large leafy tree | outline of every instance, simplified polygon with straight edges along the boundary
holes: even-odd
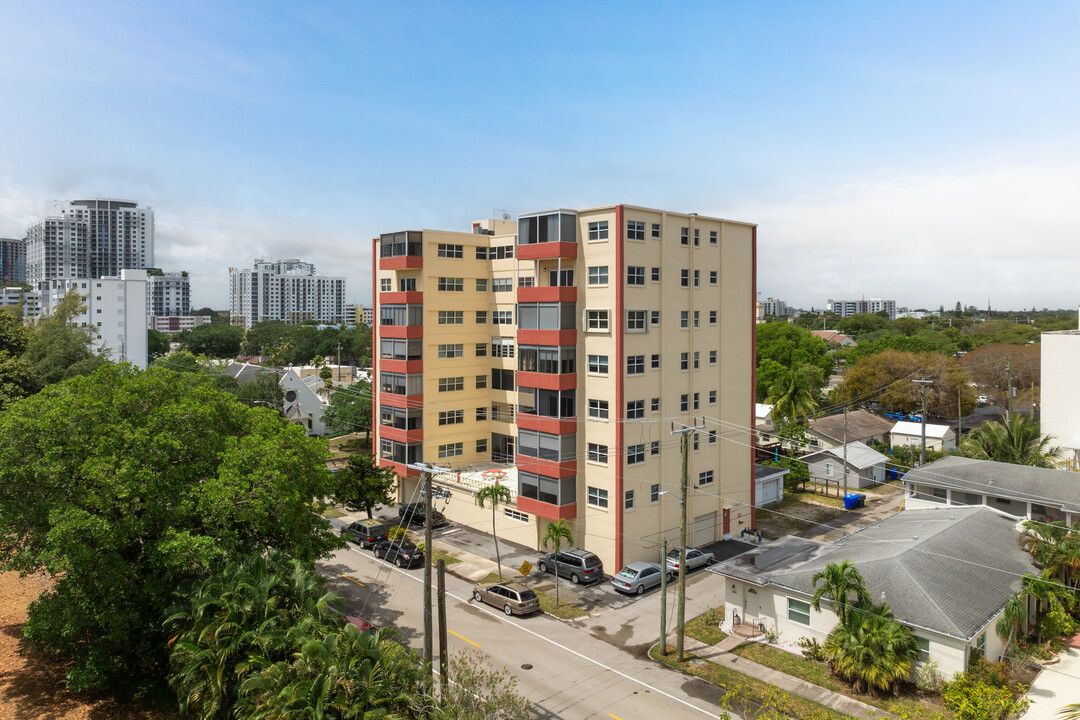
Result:
[[[372,418],[372,392],[370,383],[361,380],[346,387],[339,387],[332,391],[329,405],[324,412],[323,421],[332,433],[341,434],[364,431],[366,436],[370,437]]]
[[[927,414],[931,417],[954,418],[959,410],[966,416],[975,408],[975,391],[969,385],[967,376],[952,357],[932,352],[911,353],[888,348],[880,353],[859,358],[845,374],[843,383],[833,391],[833,398],[845,399],[856,404],[864,400],[875,399],[883,406],[894,411],[919,412],[922,407],[922,387],[913,379],[927,379],[932,383],[925,387]]]
[[[1031,554],[1035,563],[1065,585],[1075,590],[1080,573],[1080,522],[1074,523],[1071,527],[1060,521],[1046,522],[1026,521],[1020,541],[1021,546]]]
[[[959,358],[959,364],[968,374],[972,382],[977,383],[980,392],[988,395],[998,407],[1008,407],[1010,388],[1016,393],[1014,403],[1026,405],[1038,400],[1038,388],[1040,384],[1040,348],[1036,345],[1019,345],[1007,343],[994,343],[978,347]]]
[[[27,345],[24,357],[33,367],[38,387],[49,385],[74,376],[89,374],[107,361],[104,356],[95,353],[91,347],[95,338],[95,331],[88,327],[76,326],[72,320],[87,308],[81,296],[72,288],[51,314],[37,323]]]
[[[170,347],[170,339],[168,334],[152,329],[148,329],[147,333],[148,351],[148,361],[168,354]]]
[[[810,605],[815,611],[819,611],[821,600],[827,597],[833,601],[834,611],[842,624],[849,623],[859,606],[870,602],[870,597],[860,572],[850,561],[845,560],[840,563],[830,563],[822,570],[813,575],[811,581],[815,589]]]
[[[773,404],[771,412],[773,423],[777,427],[803,423],[807,422],[817,410],[817,404],[812,387],[808,378],[804,373],[794,372],[781,377],[770,389],[765,402]]]
[[[181,349],[187,350],[196,355],[204,355],[214,358],[234,358],[239,356],[245,332],[243,327],[228,325],[212,324],[201,325],[193,329],[181,332],[178,339]]]
[[[818,384],[810,389],[815,396],[831,372],[832,361],[828,354],[828,345],[808,330],[785,322],[774,322],[758,325],[757,331],[756,362],[759,370],[758,385],[755,391],[759,401],[766,397],[777,376],[774,366],[765,361],[772,361],[789,372],[802,372]],[[814,368],[818,372],[811,372],[803,366]]]
[[[379,467],[375,458],[368,453],[349,456],[345,466],[336,473],[337,485],[335,497],[338,502],[354,508],[364,510],[370,520],[375,506],[392,504],[394,500],[392,493],[398,478],[391,468]]]
[[[21,319],[7,308],[2,308],[0,312],[0,411],[9,403],[36,391],[36,385],[33,368],[29,362],[22,357],[30,340],[30,333],[23,325]]]
[[[107,364],[88,377],[73,378],[10,405],[0,417],[0,567],[28,572],[43,567],[57,579],[54,587],[31,606],[25,635],[32,647],[65,653],[75,660],[67,677],[75,688],[105,685],[155,671],[163,653],[162,614],[176,585],[221,559],[278,548],[307,561],[325,555],[342,543],[318,512],[334,481],[325,467],[326,448],[275,413],[244,405],[200,375],[153,368],[142,373],[127,366]]]
[[[1051,444],[1053,440],[1052,436],[1040,434],[1040,426],[1027,415],[1013,414],[1001,422],[991,421],[977,427],[968,434],[961,443],[960,450],[967,457],[998,462],[1048,468],[1055,467],[1059,462],[1058,457],[1062,448]]]

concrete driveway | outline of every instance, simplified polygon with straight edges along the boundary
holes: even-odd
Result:
[[[1022,716],[1022,720],[1056,720],[1057,712],[1065,705],[1080,702],[1080,639],[1079,635],[1074,637],[1070,647],[1060,654],[1060,662],[1046,667],[1038,676],[1029,689],[1028,698],[1031,704],[1029,710]]]

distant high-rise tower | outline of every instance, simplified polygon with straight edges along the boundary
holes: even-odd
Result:
[[[156,269],[152,269],[149,274],[147,290],[148,317],[186,316],[190,315],[190,279],[186,271],[176,272],[162,272]]]
[[[25,282],[25,268],[26,264],[25,247],[25,239],[0,238],[0,286],[16,284]]]
[[[313,320],[319,323],[332,324],[342,323],[345,317],[345,278],[315,275],[315,265],[295,259],[256,258],[253,269],[230,268],[230,316],[232,324],[249,328],[255,323],[272,320],[295,324]]]

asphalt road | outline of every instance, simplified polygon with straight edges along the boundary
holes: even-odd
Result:
[[[718,716],[720,691],[708,683],[674,672],[643,658],[651,639],[658,636],[659,592],[654,589],[617,611],[569,623],[538,614],[522,618],[508,617],[496,608],[471,602],[472,585],[447,573],[447,623],[450,653],[478,648],[495,667],[503,667],[519,678],[518,691],[533,701],[536,718],[627,720],[692,719]],[[378,626],[392,625],[398,628],[401,641],[418,650],[423,650],[423,567],[403,571],[376,559],[368,552],[350,546],[319,566],[330,587],[345,596],[347,612],[359,614]],[[702,570],[690,575],[688,587],[697,588],[688,604],[699,612],[708,604],[723,603],[721,577]],[[674,626],[674,592],[669,598],[669,628]]]

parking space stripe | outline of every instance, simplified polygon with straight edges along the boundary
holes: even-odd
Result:
[[[464,641],[473,645],[478,648],[481,648],[481,646],[474,642],[451,630],[447,629],[447,632]]]
[[[341,577],[361,587],[366,587],[364,584],[349,576],[343,574]]]

